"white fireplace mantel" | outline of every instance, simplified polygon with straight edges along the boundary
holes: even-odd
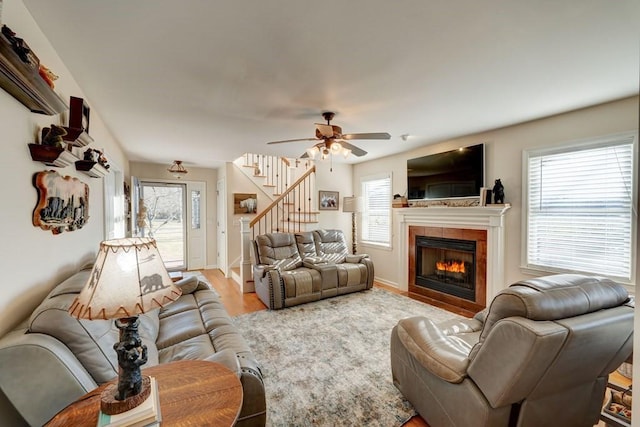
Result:
[[[442,206],[402,208],[394,209],[396,232],[399,237],[399,265],[403,266],[398,287],[403,291],[408,291],[409,241],[409,226],[424,226],[450,228],[479,229],[487,231],[487,275],[486,280],[487,302],[492,300],[496,293],[505,287],[504,280],[504,233],[505,229],[504,220],[506,212],[510,209],[510,205],[506,205],[463,207],[450,207]]]

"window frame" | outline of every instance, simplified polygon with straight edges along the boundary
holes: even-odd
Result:
[[[363,198],[363,202],[364,208],[360,220],[360,232],[359,234],[360,240],[359,244],[366,246],[383,249],[390,250],[392,249],[393,228],[393,218],[391,201],[393,190],[393,179],[392,172],[383,172],[381,173],[360,177],[360,193]],[[372,181],[381,180],[384,179],[389,179],[389,198],[388,196],[389,204],[388,213],[389,227],[387,239],[387,242],[381,242],[366,240],[364,238],[364,226],[366,222],[365,219],[367,205],[366,196],[364,189],[365,183]]]
[[[593,275],[597,273],[548,266],[534,265],[528,263],[529,253],[529,161],[531,157],[568,153],[588,149],[594,149],[624,144],[624,140],[631,140],[632,148],[631,205],[631,227],[630,268],[630,279],[618,276],[601,275],[626,285],[632,285],[636,283],[637,272],[638,242],[637,238],[638,216],[638,170],[639,166],[638,151],[638,131],[631,131],[590,138],[570,141],[556,145],[530,149],[522,151],[522,192],[521,229],[521,252],[520,269],[525,273],[538,276],[547,274],[574,273]]]

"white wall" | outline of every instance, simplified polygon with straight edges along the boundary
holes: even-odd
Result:
[[[130,169],[130,175],[142,180],[146,180],[150,181],[157,180],[164,182],[170,181],[178,183],[186,181],[204,182],[206,186],[206,242],[207,246],[206,257],[206,266],[209,267],[216,265],[217,261],[217,250],[216,229],[217,207],[216,190],[217,178],[217,170],[204,168],[186,167],[188,171],[184,179],[177,180],[167,169],[171,163],[163,164],[157,164],[142,162],[132,162],[129,163]]]
[[[0,254],[0,267],[4,274],[0,292],[0,336],[23,318],[27,316],[53,286],[76,271],[81,265],[94,259],[99,243],[104,238],[103,180],[93,178],[76,171],[73,165],[63,169],[55,168],[59,173],[76,177],[90,186],[88,223],[81,229],[56,235],[32,226],[32,213],[37,201],[37,193],[32,184],[33,173],[53,169],[31,159],[27,144],[34,142],[40,128],[52,124],[67,124],[68,114],[64,113],[60,116],[46,116],[33,113],[3,90],[0,90],[0,133],[2,140],[3,151],[0,157],[0,180],[3,184],[3,205],[0,232],[3,244]],[[83,97],[91,104],[39,29],[20,0],[4,0],[2,21],[27,42],[41,60],[61,78],[56,83],[56,92],[68,102],[70,95]],[[91,146],[104,148],[107,156],[122,168],[124,175],[128,174],[128,163],[118,143],[105,126],[97,109],[92,107],[90,132],[95,141]]]
[[[32,183],[32,176],[37,172],[53,169],[31,159],[27,144],[35,142],[35,137],[41,128],[52,124],[63,125],[68,124],[68,113],[54,116],[39,115],[31,112],[7,93],[0,89],[0,135],[2,139],[2,155],[0,159],[0,179],[3,191],[3,199],[0,226],[1,245],[0,252],[0,269],[3,273],[3,279],[0,285],[0,335],[4,334],[31,313],[53,286],[74,273],[84,264],[93,261],[100,243],[104,238],[104,220],[103,179],[91,178],[80,172],[76,172],[73,165],[65,168],[55,168],[59,173],[79,178],[90,186],[89,209],[89,220],[82,229],[57,235],[32,226],[32,215],[37,199],[37,192]],[[95,141],[92,146],[96,148],[103,148],[110,161],[119,166],[124,174],[128,176],[128,161],[118,143],[105,126],[98,111],[82,91],[29,14],[21,0],[3,0],[2,22],[24,39],[43,63],[59,76],[55,90],[67,103],[71,95],[84,98],[91,108],[90,121],[90,133]],[[6,403],[4,395],[0,393],[0,425],[20,425],[22,421]]]
[[[527,277],[520,269],[521,237],[521,221],[522,151],[528,148],[558,145],[566,142],[638,129],[638,96],[526,123],[429,145],[415,150],[354,165],[353,190],[360,195],[360,179],[365,176],[388,171],[392,172],[392,193],[406,194],[406,163],[408,159],[480,143],[486,143],[486,185],[492,186],[495,178],[501,178],[505,188],[505,200],[513,206],[507,213],[506,223],[505,280],[504,286]],[[401,276],[400,271],[408,266],[401,266],[385,261],[389,259],[397,259],[397,250],[398,236],[394,235],[392,251],[362,245],[362,252],[368,252],[375,262],[376,276],[386,282],[397,284]]]
[[[351,247],[351,214],[343,212],[343,198],[353,196],[353,166],[349,164],[333,162],[318,160],[315,162],[316,168],[316,183],[315,204],[318,205],[318,191],[338,191],[340,200],[339,203],[339,210],[335,211],[319,211],[318,222],[313,228],[332,229],[339,229],[343,230],[350,249]]]

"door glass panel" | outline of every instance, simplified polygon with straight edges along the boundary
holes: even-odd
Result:
[[[196,190],[191,190],[191,228],[195,230],[196,229],[200,229],[200,191]]]
[[[142,182],[141,187],[141,201],[143,205],[141,212],[144,221],[138,221],[140,235],[155,239],[161,256],[167,269],[172,270],[184,269],[186,265],[185,260],[184,189],[183,184],[171,184]]]

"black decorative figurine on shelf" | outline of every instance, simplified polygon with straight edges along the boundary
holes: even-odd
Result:
[[[42,140],[42,145],[55,147],[60,148],[64,148],[65,144],[63,138],[67,133],[64,128],[52,124],[50,128],[44,128]]]
[[[503,204],[504,202],[504,187],[501,182],[501,179],[496,179],[493,187],[492,192],[494,196],[494,203],[497,204]]]

